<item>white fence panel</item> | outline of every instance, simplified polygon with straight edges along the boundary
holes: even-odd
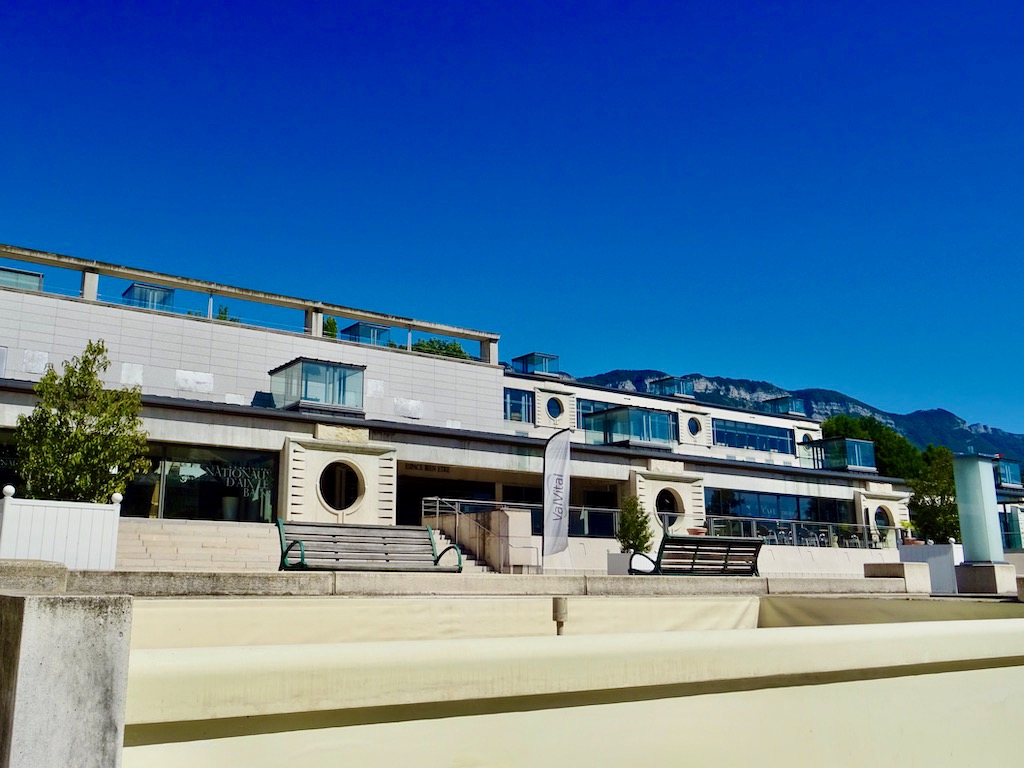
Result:
[[[0,504],[0,558],[40,560],[59,562],[72,569],[89,569],[112,570],[115,566],[121,495],[115,493],[111,504],[96,504],[42,500],[16,499],[12,487],[5,486]]]

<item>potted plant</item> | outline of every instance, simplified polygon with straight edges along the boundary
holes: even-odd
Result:
[[[914,534],[916,527],[913,522],[909,520],[902,521],[903,534],[902,535],[902,543],[905,545],[924,545],[923,541],[916,538]]]
[[[623,499],[617,519],[616,538],[620,546],[620,553],[608,553],[608,575],[623,575],[628,574],[629,563],[633,553],[646,553],[650,548],[653,538],[653,531],[650,524],[650,519],[636,495]]]
[[[18,475],[24,482],[24,488],[3,488],[3,514],[0,529],[0,557],[60,561],[73,568],[114,568],[121,499],[128,482],[139,472],[148,471],[147,436],[141,425],[141,394],[138,387],[127,389],[104,389],[101,375],[110,366],[103,341],[89,342],[82,355],[65,362],[60,375],[50,365],[34,389],[38,402],[31,414],[18,417],[15,436]],[[30,536],[31,530],[47,532],[45,536]]]

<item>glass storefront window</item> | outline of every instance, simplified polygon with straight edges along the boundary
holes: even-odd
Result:
[[[853,501],[846,500],[748,492],[704,487],[706,515],[786,520],[793,520],[845,524],[857,523]]]
[[[135,477],[126,490],[121,513],[126,516],[259,522],[271,522],[274,518],[276,509],[278,458],[277,453],[191,446],[150,446],[151,471]]]
[[[155,518],[159,516],[162,480],[160,459],[153,456],[151,447],[150,460],[150,469],[147,473],[136,475],[126,488],[121,507],[121,516]]]
[[[17,461],[17,454],[16,447],[13,441],[13,433],[0,434],[0,488],[11,484],[19,495],[24,495],[24,483],[16,471]]]

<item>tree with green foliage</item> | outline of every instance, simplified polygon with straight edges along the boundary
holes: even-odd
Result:
[[[868,440],[874,442],[876,467],[880,475],[909,479],[917,476],[922,470],[921,451],[902,435],[871,416],[856,417],[845,414],[838,414],[831,417],[821,425],[824,438],[839,437]]]
[[[338,327],[337,320],[333,317],[328,316],[323,319],[323,336],[329,338],[337,338],[338,332]]]
[[[649,550],[653,539],[653,533],[650,523],[650,519],[639,500],[637,496],[628,496],[623,501],[620,508],[615,536],[619,543],[622,552],[645,553]]]
[[[938,542],[945,542],[951,537],[960,540],[959,519],[953,470],[953,454],[948,448],[931,445],[923,452],[894,430],[871,417],[860,417],[838,414],[822,423],[823,436],[873,440],[875,447],[876,466],[881,475],[905,478],[913,491],[909,509],[916,535]]]
[[[34,389],[38,399],[32,414],[18,417],[15,436],[19,473],[26,483],[24,495],[29,498],[84,502],[108,502],[113,492],[123,493],[128,482],[137,474],[150,470],[150,463],[147,457],[147,435],[141,424],[141,393],[140,388],[104,389],[101,376],[109,366],[105,344],[102,340],[88,343],[82,355],[64,363],[62,375],[50,365]]]
[[[412,345],[412,350],[430,354],[463,359],[470,359],[470,355],[465,351],[459,342],[455,341],[450,341],[438,338],[430,338],[417,341]]]
[[[923,468],[919,475],[909,481],[914,493],[909,506],[912,521],[919,537],[944,544],[950,537],[960,541],[960,526],[953,467],[953,453],[948,448],[929,445],[922,455]]]
[[[240,322],[240,318],[231,316],[228,305],[219,305],[214,319],[221,321],[226,321],[236,323]]]

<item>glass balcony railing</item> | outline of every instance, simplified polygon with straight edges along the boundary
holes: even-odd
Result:
[[[785,546],[825,547],[865,549],[892,549],[897,547],[899,529],[895,527],[874,527],[854,524],[783,520],[777,519],[708,515],[705,521],[708,535],[760,538],[765,544]]]
[[[877,472],[875,462],[874,447],[871,441],[842,438],[831,438],[798,444],[798,454],[802,466],[816,469],[846,471]]]
[[[597,445],[652,444],[661,447],[670,448],[677,440],[678,430],[676,414],[628,406],[622,406],[589,414],[583,415],[583,424],[586,434],[586,443]]]

